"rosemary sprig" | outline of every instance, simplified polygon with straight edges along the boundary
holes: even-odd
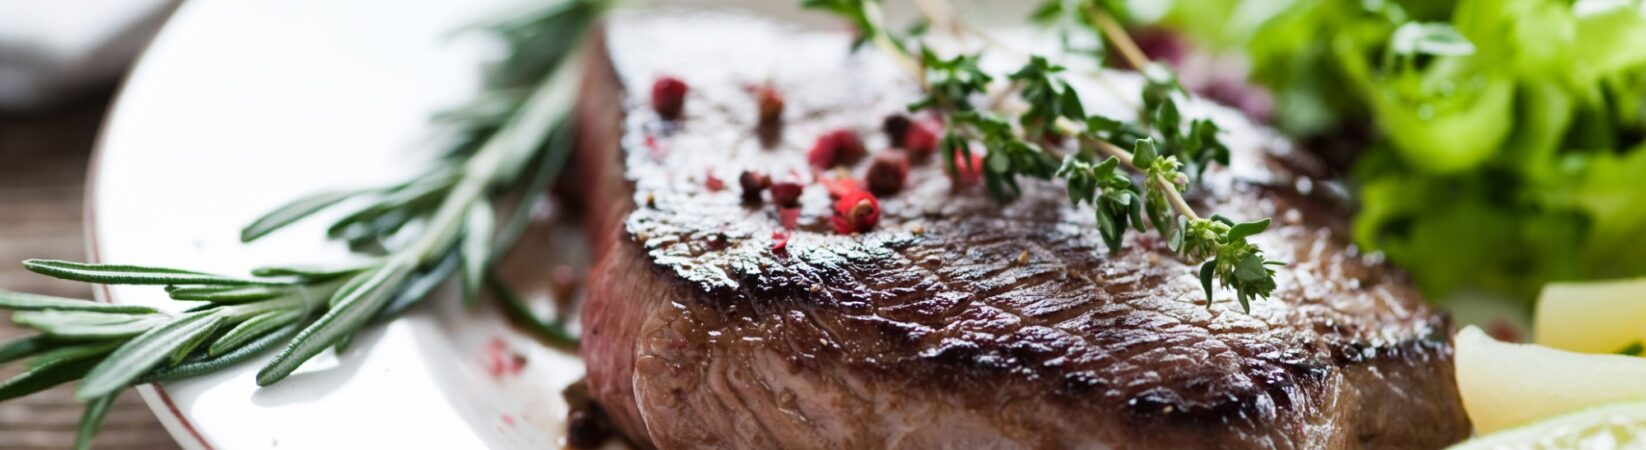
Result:
[[[266,337],[282,335],[280,329],[293,330],[324,303],[324,297],[340,283],[336,281],[319,281],[298,277],[240,278],[154,267],[82,264],[62,261],[30,260],[23,263],[30,271],[59,278],[106,284],[165,285],[173,296],[200,298],[205,303],[175,315],[144,307],[106,304],[21,293],[0,292],[0,309],[13,310],[13,320],[40,333],[0,345],[0,362],[25,361],[26,371],[0,384],[0,401],[27,395],[73,380],[83,379],[74,395],[88,404],[77,439],[77,447],[86,448],[113,399],[125,388],[136,383],[169,380],[203,373],[200,368],[222,368],[244,361],[270,345]]]
[[[83,378],[74,395],[89,404],[77,438],[77,448],[87,448],[113,397],[130,385],[190,377],[230,367],[257,355],[292,336],[309,319],[320,310],[350,271],[315,273],[292,269],[262,269],[279,275],[242,278],[156,267],[88,264],[61,261],[28,260],[23,265],[33,272],[64,279],[104,284],[163,285],[174,300],[204,302],[177,315],[141,306],[102,304],[88,301],[0,291],[0,309],[16,311],[13,320],[40,333],[0,345],[0,364],[24,360],[26,371],[0,384],[0,402],[27,395],[67,382]]]
[[[469,116],[473,127],[494,128],[479,147],[460,146],[448,161],[422,177],[381,190],[366,190],[342,197],[372,197],[372,201],[332,225],[332,235],[349,241],[355,248],[380,249],[400,233],[404,226],[417,220],[422,225],[404,246],[382,252],[375,262],[349,277],[330,299],[323,315],[296,335],[258,375],[259,385],[275,384],[329,346],[345,347],[353,335],[388,306],[397,303],[396,296],[414,286],[430,286],[438,283],[419,282],[418,278],[441,280],[451,276],[451,265],[439,263],[456,254],[465,298],[472,303],[480,297],[486,273],[519,232],[509,230],[508,242],[499,242],[492,196],[529,173],[531,160],[562,160],[569,151],[566,140],[550,140],[550,129],[564,135],[582,69],[577,38],[604,4],[593,0],[565,2],[547,14],[529,16],[530,22],[500,24],[497,29],[515,44],[532,48],[516,48],[505,67],[521,70],[548,70],[508,114]],[[252,238],[326,208],[317,204],[337,204],[330,194],[297,200],[249,226],[243,236]],[[530,77],[506,72],[495,77],[509,89]],[[553,156],[542,151],[552,141],[560,144]],[[543,23],[556,25],[539,29],[528,25]],[[550,61],[519,59],[530,55]],[[543,34],[559,37],[545,42]],[[516,209],[530,208],[531,204],[519,204]]]
[[[947,118],[948,128],[940,143],[949,171],[957,170],[957,160],[970,165],[974,145],[988,150],[979,169],[991,194],[1006,201],[1019,195],[1018,176],[1064,180],[1072,203],[1093,206],[1099,233],[1112,253],[1120,251],[1127,229],[1145,230],[1144,215],[1175,252],[1201,263],[1198,275],[1210,306],[1215,282],[1232,290],[1245,311],[1249,312],[1251,299],[1268,297],[1276,286],[1272,266],[1281,263],[1265,258],[1261,249],[1246,239],[1268,228],[1269,219],[1240,223],[1218,216],[1203,219],[1182,196],[1211,163],[1228,164],[1230,150],[1218,140],[1219,126],[1207,119],[1183,121],[1176,100],[1184,92],[1168,69],[1147,61],[1114,19],[1109,3],[1099,0],[1051,0],[1035,14],[1039,20],[1083,24],[1100,34],[1147,78],[1137,119],[1123,120],[1085,113],[1079,96],[1064,77],[1065,69],[1040,56],[1032,56],[1021,68],[1002,77],[989,74],[980,67],[981,54],[972,53],[943,58],[915,37],[899,38],[885,27],[878,0],[805,0],[805,7],[825,10],[853,21],[864,40],[904,63],[924,89],[925,95],[908,107],[912,111],[926,110]],[[999,79],[1010,83],[1006,88],[1029,107],[1023,111],[1009,114],[977,99],[983,98]],[[908,48],[919,47],[918,55]]]
[[[558,174],[572,150],[570,118],[583,68],[581,39],[609,4],[608,0],[567,0],[489,27],[511,50],[488,79],[487,87],[474,104],[437,116],[462,136],[433,168],[405,181],[381,187],[325,192],[297,199],[261,217],[242,230],[241,240],[250,242],[329,209],[349,207],[327,232],[369,258],[357,264],[327,267],[286,266],[258,269],[243,277],[158,267],[29,260],[24,267],[42,275],[89,283],[163,286],[171,299],[199,304],[175,315],[150,308],[0,291],[0,310],[14,310],[13,320],[40,333],[0,345],[0,364],[24,360],[25,372],[0,384],[0,402],[80,379],[75,395],[87,404],[76,446],[86,449],[115,396],[130,385],[184,378],[221,370],[283,345],[282,349],[257,375],[259,385],[275,384],[329,346],[342,350],[363,326],[395,317],[451,278],[461,279],[464,297],[472,303],[482,296],[497,260],[514,244],[529,223],[529,211]],[[576,339],[557,324],[538,321],[508,292],[493,288],[504,312],[517,320],[527,314],[529,330],[562,345],[576,346]],[[498,199],[517,198],[502,221],[497,220]]]

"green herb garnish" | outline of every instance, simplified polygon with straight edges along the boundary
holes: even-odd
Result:
[[[1059,15],[1074,15],[1060,21],[1089,24],[1148,78],[1137,119],[1126,120],[1086,114],[1078,95],[1064,77],[1066,69],[1034,55],[1019,69],[1002,77],[988,73],[979,66],[981,55],[972,53],[943,58],[916,38],[898,38],[885,28],[878,0],[806,0],[803,5],[843,16],[858,26],[862,42],[870,42],[908,67],[921,83],[926,94],[908,107],[913,111],[928,110],[948,118],[948,129],[939,146],[950,171],[958,170],[956,159],[969,164],[974,144],[987,149],[981,168],[987,188],[998,198],[1006,201],[1019,195],[1018,177],[1065,180],[1070,200],[1076,205],[1089,204],[1096,210],[1097,229],[1112,253],[1121,250],[1127,229],[1145,230],[1144,215],[1175,252],[1202,263],[1198,275],[1210,306],[1215,283],[1233,290],[1244,311],[1250,311],[1250,299],[1268,297],[1276,286],[1272,266],[1280,263],[1266,258],[1247,238],[1268,228],[1268,218],[1240,224],[1219,216],[1201,218],[1181,196],[1211,163],[1228,164],[1230,150],[1218,140],[1218,125],[1204,118],[1185,122],[1177,108],[1177,97],[1184,92],[1168,69],[1145,60],[1111,15],[1109,3],[1098,1],[1051,1],[1037,12],[1036,19],[1057,23]],[[1029,106],[1027,111],[1011,115],[980,106],[976,101],[998,80],[1010,81],[1010,90]],[[1076,147],[1061,157],[1042,143],[1072,139]]]

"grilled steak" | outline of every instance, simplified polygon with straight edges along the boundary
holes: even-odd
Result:
[[[1279,289],[1246,313],[1223,291],[1209,307],[1192,272],[1195,264],[1175,257],[1153,234],[1132,233],[1123,249],[1111,255],[1098,237],[1091,209],[1071,207],[1060,184],[1025,179],[1023,196],[1005,204],[948,176],[938,161],[914,162],[901,192],[880,197],[881,217],[873,231],[842,236],[830,224],[829,171],[813,173],[806,155],[817,137],[842,127],[861,135],[871,155],[846,172],[861,180],[875,154],[890,152],[881,121],[918,97],[917,86],[880,54],[849,52],[847,34],[798,31],[740,15],[676,12],[623,14],[610,20],[578,114],[582,129],[580,164],[598,260],[584,315],[584,348],[590,391],[628,439],[659,448],[996,448],[1263,449],[1435,448],[1462,439],[1470,431],[1453,382],[1449,318],[1426,305],[1400,274],[1346,244],[1343,216],[1321,192],[1314,163],[1275,135],[1227,109],[1190,99],[1189,117],[1215,116],[1236,156],[1232,167],[1214,167],[1191,196],[1197,209],[1243,220],[1272,216],[1277,223],[1253,241],[1287,264],[1278,270]],[[746,169],[805,185],[791,232],[768,192],[759,202],[746,202],[737,177]],[[1140,87],[1135,76],[1112,74],[1108,85],[1079,86],[1089,109],[1124,118]],[[690,85],[680,120],[663,120],[648,99],[653,81],[668,74]],[[768,83],[786,98],[781,136],[761,138],[755,86]]]

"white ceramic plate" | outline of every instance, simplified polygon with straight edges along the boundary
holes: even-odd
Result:
[[[319,189],[372,185],[414,172],[437,151],[428,118],[432,112],[461,103],[478,87],[480,63],[495,51],[482,36],[453,35],[455,29],[519,9],[524,0],[191,0],[180,8],[130,75],[105,126],[87,193],[89,259],[97,262],[171,266],[237,274],[262,265],[335,261],[348,252],[322,238],[324,220],[311,220],[248,246],[237,241],[239,228],[284,201]],[[140,388],[146,401],[181,445],[189,449],[328,448],[560,448],[566,408],[560,389],[582,377],[583,367],[575,355],[547,348],[506,326],[494,312],[466,310],[446,291],[400,320],[364,333],[345,355],[322,354],[284,382],[261,390],[253,380],[262,359],[204,377]],[[103,301],[181,309],[155,287],[112,287],[97,292]],[[799,16],[796,0],[689,0],[675,3],[740,6],[791,18]],[[497,376],[488,370],[489,347],[500,341],[529,361],[517,376]],[[550,258],[527,255],[525,280],[546,273]]]
[[[428,119],[431,112],[463,102],[477,87],[480,62],[491,48],[481,36],[452,36],[455,29],[516,8],[515,0],[269,0],[196,0],[181,7],[129,78],[104,129],[87,198],[91,259],[98,262],[163,265],[237,274],[267,264],[334,261],[347,252],[323,240],[322,220],[310,221],[249,246],[238,243],[237,229],[281,202],[321,188],[369,185],[414,171],[435,152]],[[205,377],[141,389],[144,397],[179,443],[190,449],[325,448],[559,448],[566,409],[559,390],[582,376],[582,365],[573,354],[551,350],[506,327],[494,312],[465,310],[447,292],[402,319],[364,334],[354,349],[339,357],[326,353],[277,386],[259,389],[253,380],[261,360]],[[157,287],[116,287],[98,292],[104,300],[176,308]],[[519,375],[495,377],[487,368],[494,339],[529,361]]]

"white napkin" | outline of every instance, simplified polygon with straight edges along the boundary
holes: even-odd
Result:
[[[173,0],[0,0],[0,110],[14,110],[43,105],[71,94],[77,90],[107,82],[119,76],[147,43],[172,8]]]

